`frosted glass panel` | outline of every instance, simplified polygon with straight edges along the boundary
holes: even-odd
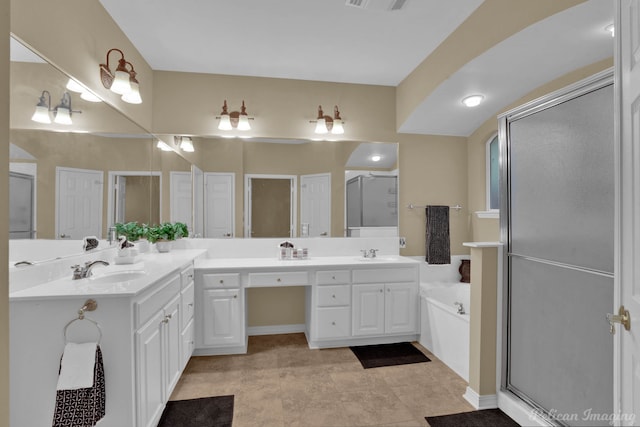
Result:
[[[611,414],[613,409],[613,340],[604,314],[612,311],[613,291],[613,279],[590,273],[563,268],[512,257],[510,332],[510,384],[548,410],[568,414],[577,413],[581,419],[585,410],[592,409],[592,413]],[[569,425],[601,425],[603,421],[591,422],[579,419],[570,421]]]
[[[510,124],[510,196],[511,252],[607,272],[613,272],[614,240],[614,167],[613,86],[607,86],[554,107],[525,117]]]

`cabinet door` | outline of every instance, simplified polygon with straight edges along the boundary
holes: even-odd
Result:
[[[181,367],[183,370],[192,355],[195,347],[194,336],[194,320],[192,319],[185,328],[182,332],[181,336],[182,340],[182,352]]]
[[[163,351],[164,313],[160,311],[135,333],[135,343],[137,371],[138,425],[142,427],[155,426],[158,421],[164,407],[163,392],[163,366],[162,355]]]
[[[418,298],[416,283],[399,283],[385,285],[385,333],[389,334],[398,333],[407,333],[416,331]]]
[[[352,286],[352,321],[353,335],[379,335],[384,333],[384,302],[385,296],[383,284],[360,284]]]
[[[180,310],[180,295],[176,295],[164,308],[164,313],[166,322],[163,325],[163,354],[165,358],[165,369],[164,400],[168,400],[173,389],[179,380],[181,373],[181,362],[182,356],[181,345],[182,341],[181,337]]]
[[[203,314],[203,343],[208,346],[235,344],[242,344],[242,339],[243,323],[241,305],[241,301],[242,297],[240,289],[204,289]]]

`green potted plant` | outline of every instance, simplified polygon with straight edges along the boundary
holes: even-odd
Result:
[[[149,243],[147,239],[148,227],[145,223],[141,225],[137,222],[133,221],[126,223],[118,223],[114,224],[115,229],[118,236],[125,236],[128,241],[135,244],[141,253],[147,252],[149,247]]]
[[[147,237],[150,242],[155,244],[159,252],[168,252],[171,246],[171,242],[179,238],[188,236],[188,228],[186,224],[179,222],[174,223],[166,222],[159,225],[149,226],[147,230]]]

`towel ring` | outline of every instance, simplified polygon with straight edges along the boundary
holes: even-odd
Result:
[[[99,345],[102,337],[102,331],[100,325],[94,320],[87,317],[82,317],[84,318],[79,318],[73,319],[66,324],[63,331],[65,344],[68,343],[67,336],[67,330],[70,325],[75,322],[81,320],[86,320],[94,324],[98,331],[99,335],[98,339],[98,343]]]
[[[102,336],[102,330],[98,322],[85,316],[85,311],[94,311],[97,307],[97,302],[92,299],[87,300],[82,308],[78,310],[78,317],[68,322],[64,327],[63,332],[65,344],[68,343],[67,336],[67,329],[73,322],[81,320],[86,320],[94,324],[97,329],[99,333],[98,344],[100,344]]]

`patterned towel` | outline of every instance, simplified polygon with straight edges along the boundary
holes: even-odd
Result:
[[[430,264],[450,264],[450,247],[449,206],[427,206],[426,211],[426,262]]]
[[[90,427],[95,426],[98,421],[104,417],[105,413],[105,382],[103,361],[100,347],[96,346],[96,359],[94,369],[94,382],[93,387],[67,390],[58,390],[56,393],[56,401],[52,427]]]

